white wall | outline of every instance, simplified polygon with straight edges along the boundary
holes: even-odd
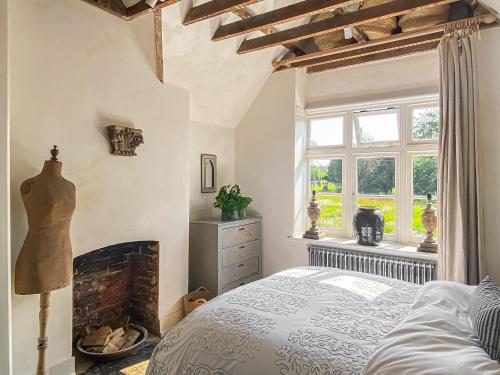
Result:
[[[285,239],[293,232],[294,222],[295,136],[296,75],[293,70],[273,74],[266,83],[236,130],[236,181],[246,194],[254,198],[251,209],[263,216],[262,238],[263,248],[263,274],[267,275],[291,267],[306,264],[306,252],[293,248],[298,245]]]
[[[21,182],[39,172],[44,160],[48,158],[51,145],[56,144],[61,148],[60,159],[64,162],[63,175],[77,185],[77,207],[71,228],[74,256],[114,243],[137,240],[160,240],[160,314],[167,323],[174,323],[179,316],[180,301],[187,288],[189,193],[189,96],[187,91],[168,84],[162,86],[155,77],[152,18],[148,16],[128,23],[77,0],[31,0],[12,2],[12,144],[11,162],[12,216],[12,261],[16,259],[27,230],[26,215],[18,192]],[[31,374],[35,368],[38,325],[38,296],[15,296],[13,298],[14,375]],[[48,364],[52,366],[71,359],[71,286],[54,293],[50,312]],[[145,144],[137,148],[138,157],[116,157],[111,155],[104,127],[111,124],[129,125],[144,129]]]
[[[478,44],[479,96],[479,109],[480,163],[481,189],[484,206],[484,222],[487,272],[493,276],[500,284],[500,250],[498,246],[498,221],[500,210],[500,196],[499,192],[500,180],[500,150],[499,146],[500,134],[500,108],[499,104],[500,92],[500,77],[498,73],[498,61],[500,61],[500,28],[481,31],[481,40]]]
[[[0,0],[0,349],[0,373],[7,375],[11,374],[11,300],[10,293],[11,289],[10,270],[10,225],[9,198],[9,98],[9,75],[8,66],[9,62],[8,53],[9,49],[8,36],[9,17],[8,16],[8,0]]]
[[[439,90],[439,69],[437,52],[429,52],[420,54],[386,61],[382,61],[310,75],[307,76],[307,84],[306,95],[308,107],[315,107],[328,106],[375,100],[382,98],[397,98],[402,96],[435,93]]]
[[[217,193],[201,193],[201,154],[215,154],[217,157],[217,191],[222,185],[234,184],[235,176],[235,129],[191,122],[190,133],[190,220],[196,220],[204,218],[214,217],[220,215],[220,210],[213,208],[212,204]]]

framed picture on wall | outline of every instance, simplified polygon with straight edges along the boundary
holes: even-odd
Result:
[[[217,190],[217,156],[210,154],[201,154],[201,193],[215,193]]]

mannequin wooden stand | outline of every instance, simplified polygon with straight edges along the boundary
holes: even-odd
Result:
[[[39,324],[40,334],[38,340],[38,358],[37,371],[36,375],[46,375],[46,353],[48,345],[47,328],[48,319],[49,315],[50,297],[51,292],[45,292],[40,294],[40,301]]]

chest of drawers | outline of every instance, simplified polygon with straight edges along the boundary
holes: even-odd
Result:
[[[189,291],[193,290],[202,285],[220,294],[260,278],[261,244],[261,217],[248,217],[241,220],[226,222],[215,219],[199,220],[190,223],[189,268]]]

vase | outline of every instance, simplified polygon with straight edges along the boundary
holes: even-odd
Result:
[[[311,226],[309,230],[308,230],[303,234],[303,238],[319,240],[320,236],[319,230],[317,226],[317,222],[320,217],[321,212],[321,208],[320,208],[316,198],[316,191],[313,191],[311,200],[308,205],[307,210],[308,216],[311,222]]]
[[[433,233],[437,226],[437,211],[432,205],[432,195],[428,193],[427,198],[427,204],[424,211],[421,215],[421,220],[422,224],[426,230],[426,236],[420,244],[417,249],[420,253],[421,252],[437,253],[438,246],[437,242],[434,238]]]
[[[232,221],[240,219],[240,216],[238,210],[222,210],[222,214],[221,217],[222,221]]]
[[[358,242],[359,245],[376,246],[383,240],[384,228],[384,215],[377,207],[359,207],[356,212],[353,219],[353,225]]]

